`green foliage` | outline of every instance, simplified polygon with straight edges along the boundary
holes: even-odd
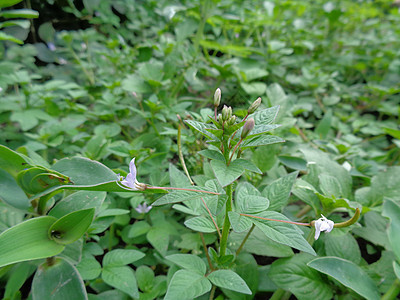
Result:
[[[132,1],[37,1],[4,0],[0,3],[0,293],[7,299],[70,299],[220,299],[289,298],[292,292],[297,299],[362,299],[397,299],[399,291],[400,147],[399,112],[400,50],[399,11],[394,1],[213,1],[140,1],[134,5]],[[321,228],[321,214],[338,226],[314,239],[316,227]],[[357,208],[361,210],[360,221],[350,226],[346,221],[354,215]],[[131,177],[133,189],[121,183]],[[129,163],[134,156],[137,169],[133,171]]]

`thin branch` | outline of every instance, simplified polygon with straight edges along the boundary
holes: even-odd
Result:
[[[191,178],[186,166],[182,151],[181,136],[181,126],[179,123],[178,128],[178,134],[177,138],[178,152],[179,158],[182,165],[183,169],[191,184],[192,185],[194,185],[194,183]]]
[[[165,187],[149,186],[151,187],[146,187],[146,189],[151,189],[168,190],[179,190],[190,191],[202,193],[217,195],[222,195],[219,193],[209,191],[199,190],[183,188],[171,187]]]
[[[220,239],[222,236],[221,237],[221,233],[211,213],[211,212],[205,202],[203,198],[201,196],[201,199],[204,205],[208,212],[210,217],[211,217],[213,223],[218,233]]]
[[[251,228],[246,235],[238,249],[236,251],[236,256],[238,256],[244,246],[245,243],[251,234],[255,227],[254,223]]]
[[[240,213],[240,215],[264,220],[273,221],[279,222],[292,224],[296,225],[305,226],[311,226],[311,224],[309,223],[305,223],[297,222],[282,220],[266,218],[252,215]]]
[[[214,271],[215,269],[212,264],[212,263],[211,259],[207,250],[207,246],[205,242],[204,236],[202,232],[199,232],[200,237],[202,241],[203,246],[207,260],[211,271]]]

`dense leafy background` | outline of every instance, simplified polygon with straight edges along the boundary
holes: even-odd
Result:
[[[285,143],[252,148],[243,154],[263,175],[245,171],[240,183],[249,182],[271,201],[269,210],[283,213],[292,220],[311,220],[336,211],[334,222],[344,220],[357,207],[362,207],[363,215],[359,224],[324,235],[313,245],[317,254],[346,260],[345,268],[356,264],[358,274],[367,274],[377,289],[371,291],[359,289],[363,282],[346,282],[328,264],[338,265],[324,257],[318,260],[306,253],[296,254],[287,246],[266,239],[262,232],[265,227],[257,226],[236,263],[235,271],[245,279],[254,296],[246,296],[225,288],[221,280],[226,274],[208,278],[230,299],[249,299],[257,295],[265,297],[280,288],[292,292],[298,299],[306,299],[311,288],[316,299],[376,298],[377,293],[386,293],[399,273],[399,241],[394,232],[398,227],[400,195],[400,131],[398,118],[400,111],[400,14],[397,1],[285,1],[193,0],[129,1],[122,0],[46,1],[31,0],[15,4],[14,9],[34,9],[40,16],[30,22],[7,15],[5,8],[0,11],[0,21],[16,23],[0,26],[0,106],[0,144],[29,156],[34,164],[61,172],[64,157],[79,156],[99,161],[117,173],[125,175],[130,158],[136,157],[140,181],[154,185],[189,186],[178,157],[177,137],[178,127],[182,127],[182,150],[189,172],[199,186],[214,178],[213,165],[208,163],[209,153],[198,152],[208,147],[207,141],[180,120],[206,121],[213,114],[212,95],[218,86],[222,91],[222,104],[231,105],[237,117],[244,117],[249,105],[260,95],[263,108],[281,106],[275,123],[282,124],[272,132],[285,139]],[[164,297],[169,281],[199,277],[199,284],[187,298],[194,298],[211,283],[189,269],[179,270],[171,256],[181,252],[205,256],[200,235],[185,227],[196,228],[183,212],[200,216],[205,213],[197,207],[178,205],[153,208],[146,216],[133,210],[145,200],[150,204],[160,196],[79,191],[85,197],[94,197],[98,204],[78,209],[96,208],[96,219],[85,242],[78,240],[80,253],[64,255],[70,259],[57,259],[56,266],[65,272],[77,268],[81,277],[73,278],[78,286],[83,279],[92,299],[139,297],[150,300]],[[1,292],[9,299],[25,298],[49,274],[37,272],[32,282],[32,274],[41,261],[0,270]],[[16,191],[1,187],[0,227],[2,231],[21,222],[27,215],[20,211],[28,202],[26,195],[14,210],[7,201]],[[230,248],[235,251],[246,234],[238,231],[230,235]],[[212,246],[218,237],[203,226],[205,243]],[[121,249],[126,251],[126,261],[113,261],[111,256]],[[11,171],[7,170],[0,177],[12,181]],[[84,178],[96,183],[96,172]],[[12,36],[25,42],[21,45],[6,37]],[[214,261],[215,265],[231,267],[228,263]],[[166,297],[174,298],[174,290],[169,290]],[[21,283],[8,284],[21,277]],[[0,159],[0,168],[8,166]],[[133,252],[139,249],[145,258]],[[62,206],[52,213],[62,212]]]

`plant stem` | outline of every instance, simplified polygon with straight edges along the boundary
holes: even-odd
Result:
[[[251,228],[246,235],[241,244],[237,250],[236,252],[236,256],[238,256],[247,240],[251,234],[255,227],[254,223]]]
[[[182,151],[181,138],[181,126],[179,123],[178,128],[178,134],[177,138],[178,152],[179,158],[182,165],[183,169],[191,184],[192,185],[194,185],[194,183],[191,178],[186,166],[183,155]]]
[[[219,236],[219,238],[221,238],[221,234],[218,226],[212,215],[212,214],[204,200],[202,196],[201,199],[211,219],[216,229]]]
[[[214,298],[215,293],[216,289],[216,287],[214,284],[213,286],[210,293],[209,300],[213,300]]]
[[[146,188],[147,189],[155,189],[172,190],[179,190],[190,191],[202,193],[217,195],[220,195],[220,193],[213,192],[209,191],[200,190],[192,189],[183,188],[169,187],[163,187],[151,186]]]
[[[222,231],[222,235],[220,245],[220,256],[224,256],[226,254],[227,242],[230,229],[231,226],[228,214],[232,209],[232,194],[233,184],[229,184],[226,189],[226,193],[228,197],[226,204],[226,208],[225,217],[224,223]]]
[[[291,293],[284,290],[280,288],[276,290],[270,298],[270,300],[286,300],[290,298]]]
[[[199,233],[202,243],[205,253],[209,266],[211,271],[215,270],[212,264],[212,263],[211,259],[207,250],[207,246],[205,242],[204,236],[202,232],[199,232]]]
[[[382,296],[381,300],[392,300],[397,299],[397,297],[400,293],[400,280],[398,279],[396,279],[393,283],[392,285],[386,293]]]

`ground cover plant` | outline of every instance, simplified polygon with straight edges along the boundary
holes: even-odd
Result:
[[[4,299],[318,299],[396,299],[400,292],[400,148],[399,110],[400,98],[400,12],[396,2],[390,1],[174,1],[9,1],[0,1],[0,293]]]

